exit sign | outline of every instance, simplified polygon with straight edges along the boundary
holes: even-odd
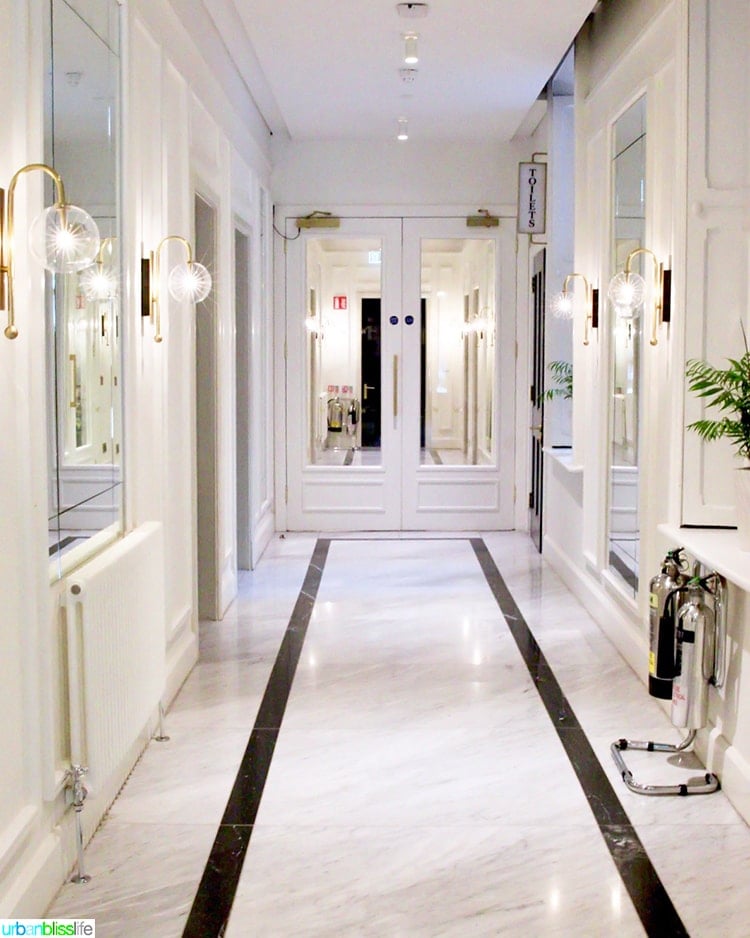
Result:
[[[347,299],[347,295],[335,295],[333,298],[333,310],[345,310],[348,308]]]

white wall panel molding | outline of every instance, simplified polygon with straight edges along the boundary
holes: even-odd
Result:
[[[258,175],[241,157],[233,148],[231,154],[231,171],[232,209],[235,216],[248,228],[258,227],[260,212],[260,183]]]
[[[605,41],[606,30],[593,41],[579,43],[583,60],[577,128],[580,155],[577,166],[577,210],[576,269],[585,271],[600,288],[600,324],[587,348],[577,341],[574,350],[574,373],[584,385],[582,400],[577,394],[574,406],[574,453],[584,465],[584,551],[597,557],[602,568],[608,565],[605,520],[608,510],[607,460],[609,431],[609,364],[611,352],[611,315],[605,295],[611,272],[607,246],[611,243],[610,225],[612,129],[615,120],[640,96],[646,94],[647,113],[646,223],[645,244],[673,269],[673,325],[659,327],[658,345],[643,344],[642,424],[640,450],[643,454],[640,488],[641,568],[649,571],[655,562],[653,531],[674,504],[673,489],[680,475],[679,460],[681,437],[681,299],[684,289],[684,255],[680,244],[684,228],[685,175],[682,156],[686,151],[685,104],[686,6],[678,0],[667,4],[629,46],[623,47],[613,34]],[[640,590],[641,613],[646,615],[646,591]],[[590,77],[594,71],[600,78],[595,84]],[[613,63],[605,70],[601,60]]]
[[[0,832],[0,898],[5,891],[4,885],[11,881],[14,870],[19,864],[19,856],[28,845],[35,825],[39,821],[40,810],[37,805],[26,804],[16,815]],[[0,899],[0,908],[7,908]]]
[[[217,117],[227,138],[248,163],[264,173],[270,172],[270,134],[263,118],[244,79],[239,73],[217,31],[216,26],[203,3],[197,0],[131,0],[131,4],[138,16],[154,36],[158,36],[166,55],[186,78],[195,94]]]
[[[215,446],[216,512],[216,555],[219,592],[217,612],[220,618],[236,594],[237,585],[236,504],[236,434],[235,373],[236,367],[234,289],[234,219],[232,207],[232,150],[220,127],[196,97],[192,95],[190,103],[190,158],[193,190],[214,208],[216,264],[213,271],[212,304],[214,318],[215,376],[214,399],[216,430]]]
[[[162,357],[161,380],[161,406],[159,436],[154,445],[160,453],[160,474],[162,513],[165,530],[165,567],[167,624],[179,621],[185,607],[194,608],[193,595],[195,538],[193,530],[194,483],[193,478],[194,438],[193,396],[195,331],[192,310],[164,295],[164,313],[169,333],[157,352]],[[171,62],[161,56],[162,103],[160,188],[161,196],[160,216],[161,238],[171,233],[193,239],[190,156],[186,132],[190,115],[190,95],[188,83]],[[192,627],[197,633],[197,612],[193,611]],[[183,259],[175,244],[172,258]]]
[[[746,224],[750,202],[750,134],[747,117],[750,101],[750,72],[747,65],[747,52],[750,42],[750,6],[742,0],[728,0],[720,4],[699,0],[690,4],[689,84],[689,132],[688,175],[690,196],[687,226],[687,261],[685,358],[705,359],[722,368],[727,357],[739,357],[744,349],[740,323],[750,332],[749,288],[750,276],[750,233]],[[685,524],[735,525],[732,470],[738,464],[727,441],[703,444],[694,433],[685,432],[682,520]],[[700,399],[685,392],[685,424],[709,415]]]

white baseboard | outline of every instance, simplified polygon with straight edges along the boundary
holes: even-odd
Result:
[[[190,626],[192,619],[192,611],[188,609],[181,617],[177,625],[172,632],[173,637],[167,649],[165,667],[165,685],[162,696],[162,703],[165,708],[169,706],[179,691],[198,659],[199,648],[197,635]]]
[[[269,509],[259,519],[254,529],[252,549],[252,563],[254,569],[274,534],[276,529],[275,523],[276,519],[273,511]]]
[[[709,724],[707,728],[698,732],[695,745],[695,749],[709,771],[713,772],[720,778],[722,790],[746,823],[750,823],[750,765],[737,749],[723,735],[717,727]]]
[[[543,556],[593,618],[643,684],[647,685],[648,665],[648,650],[645,632],[639,637],[639,623],[626,615],[615,603],[602,586],[583,571],[570,558],[569,553],[559,548],[549,536],[545,536],[543,544]]]

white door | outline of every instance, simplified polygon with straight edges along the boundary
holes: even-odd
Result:
[[[467,228],[465,219],[347,218],[338,229],[309,229],[286,245],[287,373],[287,516],[290,530],[479,530],[513,527],[515,315],[515,233],[510,221],[495,228]]]

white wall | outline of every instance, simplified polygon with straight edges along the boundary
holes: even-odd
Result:
[[[508,144],[487,143],[425,142],[411,139],[404,142],[367,143],[347,142],[304,142],[287,144],[275,155],[272,182],[276,203],[289,205],[312,204],[324,210],[329,203],[341,206],[358,205],[430,206],[455,207],[462,212],[500,203],[516,205],[518,161],[529,157],[526,140]]]
[[[269,138],[247,88],[228,65],[210,21],[183,20],[165,0],[133,0],[127,8],[125,41],[123,310],[124,356],[126,530],[156,521],[163,527],[165,607],[163,627],[167,672],[161,699],[169,702],[197,657],[196,552],[194,539],[195,487],[195,329],[192,308],[165,299],[163,306],[164,343],[154,343],[152,325],[140,315],[140,260],[168,233],[193,238],[193,191],[211,194],[217,207],[217,260],[214,279],[216,317],[218,440],[215,456],[218,476],[219,584],[223,609],[236,589],[234,384],[233,229],[238,218],[254,233],[251,264],[252,374],[266,375],[267,389],[254,389],[260,405],[253,418],[254,550],[259,555],[273,530],[270,371]],[[2,485],[0,492],[0,682],[3,687],[3,719],[0,734],[4,768],[0,779],[0,916],[41,916],[75,860],[73,813],[66,804],[64,773],[70,762],[66,667],[60,599],[66,581],[51,584],[47,548],[47,477],[45,381],[43,278],[20,249],[15,273],[19,338],[11,342],[0,335],[0,421]],[[0,0],[0,90],[9,104],[0,127],[0,183],[4,188],[15,170],[43,155],[43,37],[40,30],[49,6],[39,0]],[[104,789],[86,801],[84,824],[87,837],[130,770],[139,750],[123,746],[119,767]],[[42,185],[25,176],[17,195],[17,230],[22,232],[41,205]],[[158,699],[146,701],[154,723]],[[144,726],[139,745],[146,744],[150,726]],[[180,258],[172,245],[163,257]],[[199,51],[194,37],[205,40]]]
[[[739,234],[739,219],[747,216],[750,161],[745,124],[741,118],[750,86],[750,70],[738,50],[746,46],[750,22],[746,3],[628,1],[602,5],[576,44],[576,268],[600,284],[603,297],[611,270],[609,212],[611,185],[611,124],[641,93],[647,96],[646,245],[673,270],[673,322],[657,328],[657,345],[650,345],[650,313],[645,324],[638,507],[641,533],[640,583],[636,600],[628,597],[607,570],[609,387],[611,318],[604,301],[600,307],[600,327],[587,348],[582,345],[582,323],[576,322],[574,348],[574,456],[580,475],[554,463],[547,477],[546,496],[557,508],[548,520],[545,555],[585,603],[646,685],[647,681],[648,583],[666,550],[688,541],[691,555],[729,579],[729,672],[725,688],[710,690],[708,726],[698,734],[697,749],[745,818],[750,820],[750,735],[744,714],[750,712],[750,692],[742,673],[748,665],[748,602],[740,583],[750,583],[750,559],[739,551],[736,534],[679,527],[682,521],[719,521],[726,516],[726,451],[700,448],[684,427],[696,410],[684,387],[684,360],[690,356],[741,354],[738,319],[748,317],[742,300],[747,290],[747,233]]]

